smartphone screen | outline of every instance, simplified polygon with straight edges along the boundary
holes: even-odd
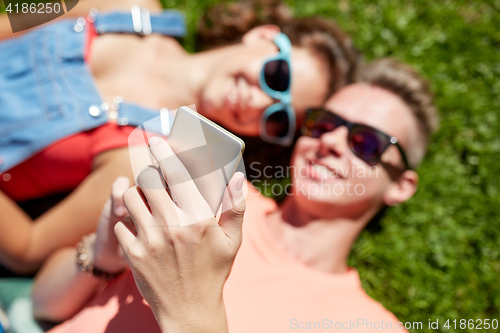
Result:
[[[245,146],[244,142],[233,134],[187,107],[182,107],[177,110],[167,141],[179,160],[183,163],[200,192],[207,202],[215,215],[219,208],[227,185],[242,161],[242,155]]]

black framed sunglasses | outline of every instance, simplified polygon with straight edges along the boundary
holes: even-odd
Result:
[[[349,122],[332,112],[321,108],[314,108],[307,110],[306,117],[302,127],[302,134],[314,138],[318,138],[324,133],[329,132],[341,126],[345,126],[349,129],[348,140],[348,144],[352,152],[361,159],[370,164],[371,163],[381,162],[380,158],[386,149],[391,145],[395,145],[400,152],[406,169],[411,169],[406,155],[403,149],[399,144],[397,138],[389,135],[375,128],[362,124]]]

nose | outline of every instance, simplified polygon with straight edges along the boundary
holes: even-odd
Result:
[[[332,131],[325,133],[319,138],[320,142],[320,148],[318,153],[322,156],[326,156],[330,153],[336,157],[340,157],[344,155],[349,148],[348,143],[348,128],[345,126],[340,126]]]

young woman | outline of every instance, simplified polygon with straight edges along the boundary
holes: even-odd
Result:
[[[185,28],[179,13],[159,11],[158,5],[142,2],[149,10],[134,5],[126,11],[106,13],[92,10],[86,18],[62,20],[31,30],[23,35],[3,40],[0,44],[0,58],[9,60],[0,63],[0,223],[0,263],[19,273],[30,273],[37,269],[48,255],[59,248],[74,245],[82,236],[94,230],[113,179],[121,175],[132,178],[128,154],[128,136],[134,127],[157,115],[160,110],[173,109],[183,105],[195,104],[200,113],[240,135],[262,136],[279,143],[288,143],[307,106],[321,104],[329,94],[350,80],[358,59],[349,39],[332,23],[320,18],[283,20],[280,24],[259,26],[246,33],[239,43],[189,55],[174,38],[183,35]],[[22,211],[17,203],[67,192],[69,196],[34,221]],[[271,132],[267,130],[279,128],[284,126],[283,132]],[[111,9],[108,3],[98,2],[107,10]],[[81,2],[84,9],[92,2]],[[78,6],[69,13],[78,13]]]
[[[186,216],[203,214],[206,205],[193,182],[188,181],[171,191],[177,205],[169,198],[158,169],[148,168],[138,176],[138,186],[126,191],[122,198],[135,224],[116,223],[114,229],[118,240],[109,232],[119,217],[109,218],[105,209],[96,238],[91,239],[86,253],[101,270],[111,264],[114,271],[123,271],[122,275],[97,292],[100,281],[81,272],[75,264],[75,249],[61,251],[49,261],[36,282],[33,295],[36,314],[41,318],[59,321],[73,317],[51,332],[123,332],[225,332],[227,316],[229,332],[292,332],[298,329],[341,329],[366,332],[405,329],[394,316],[364,292],[355,270],[347,266],[347,259],[352,245],[363,228],[382,207],[397,205],[411,199],[417,188],[418,176],[414,169],[423,159],[429,138],[437,125],[437,115],[427,83],[410,67],[390,59],[382,59],[363,69],[358,83],[343,88],[327,101],[325,108],[311,109],[308,113],[291,162],[292,189],[282,205],[278,206],[249,185],[243,229],[243,241],[232,267],[232,262],[241,240],[241,217],[245,209],[241,188],[241,175],[236,175],[229,186],[235,203],[218,222],[213,219],[185,228],[179,228],[179,219]],[[166,182],[171,178],[188,177],[182,164],[172,159],[172,152],[166,141],[154,137],[149,142],[152,154],[159,163]],[[126,264],[117,246],[119,240],[132,271],[125,270]],[[127,185],[117,181],[115,191],[122,194]],[[144,296],[151,308],[141,300]],[[162,164],[167,157],[171,163]]]

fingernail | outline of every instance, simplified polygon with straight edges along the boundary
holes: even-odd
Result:
[[[160,138],[159,140],[159,137],[154,136],[150,138],[148,142],[149,142],[149,145],[150,147],[154,145],[159,142]]]
[[[118,216],[123,216],[126,212],[126,208],[123,206],[119,206],[115,207],[115,215]]]
[[[243,174],[241,174],[240,177],[241,178],[237,180],[236,185],[236,190],[237,192],[241,192],[242,191],[243,185],[245,178]]]

